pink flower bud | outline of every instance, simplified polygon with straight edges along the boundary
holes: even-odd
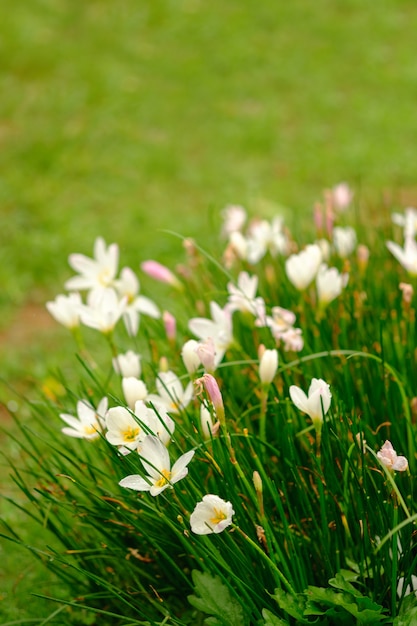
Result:
[[[210,337],[204,341],[200,342],[196,349],[196,353],[204,368],[209,373],[215,371],[215,358],[216,352],[214,343],[213,339]]]
[[[162,317],[167,337],[170,342],[174,342],[176,338],[176,320],[174,316],[168,311],[164,311]]]
[[[182,284],[174,274],[165,266],[156,261],[152,260],[149,260],[142,262],[141,267],[142,271],[143,271],[151,277],[158,281],[166,283],[178,289],[182,289]]]
[[[201,389],[202,386],[204,386],[206,392],[215,410],[217,418],[221,424],[224,423],[225,414],[223,401],[222,396],[218,384],[216,380],[211,374],[205,373],[202,377],[196,380],[195,383]]]

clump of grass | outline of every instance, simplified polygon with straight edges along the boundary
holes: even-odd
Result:
[[[184,259],[172,271],[152,261],[142,265],[144,272],[166,284],[165,312],[141,292],[132,270],[118,270],[118,247],[97,239],[93,259],[73,254],[69,262],[77,274],[66,283],[68,291],[88,291],[87,301],[73,295],[48,304],[50,311],[73,332],[79,351],[77,384],[70,384],[58,371],[44,388],[44,396],[30,404],[34,420],[29,428],[17,421],[21,460],[11,460],[14,482],[26,499],[16,505],[38,525],[50,530],[53,542],[28,548],[67,584],[68,596],[54,599],[69,611],[88,611],[104,624],[206,624],[280,626],[294,624],[412,624],[417,611],[414,530],[417,514],[413,496],[416,470],[414,309],[411,288],[405,271],[384,245],[388,234],[400,242],[403,223],[406,241],[414,241],[414,213],[396,217],[397,227],[387,223],[376,234],[365,228],[368,217],[358,210],[353,221],[349,189],[337,186],[319,202],[309,233],[292,233],[278,217],[269,222],[256,215],[249,223],[245,209],[229,206],[224,213],[222,254],[211,255],[192,240],[182,240]],[[19,530],[6,525],[3,536],[19,544]]]

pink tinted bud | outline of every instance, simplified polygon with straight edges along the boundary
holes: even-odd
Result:
[[[320,203],[316,203],[314,207],[314,221],[316,229],[318,233],[322,233],[323,229],[323,209],[321,204]]]
[[[399,284],[399,288],[402,292],[402,296],[405,304],[410,304],[412,300],[413,296],[413,287],[412,285],[407,283],[402,282]]]
[[[225,414],[223,401],[222,396],[218,384],[216,380],[211,374],[205,373],[202,377],[196,380],[195,383],[198,386],[204,386],[206,392],[215,410],[217,418],[221,424],[224,423]]]
[[[215,369],[215,353],[216,355],[215,347],[213,339],[210,337],[204,341],[200,342],[196,349],[196,353],[198,357],[206,372],[213,372]]]
[[[359,269],[363,272],[366,268],[367,267],[370,254],[369,248],[363,244],[359,244],[357,248],[357,257],[358,261]]]
[[[166,334],[169,341],[174,342],[176,338],[176,320],[174,316],[168,311],[164,311],[162,317],[165,329]]]
[[[182,289],[182,285],[176,276],[165,266],[156,261],[152,260],[149,260],[142,262],[141,267],[142,271],[143,271],[151,277],[158,281],[166,283],[178,289]]]

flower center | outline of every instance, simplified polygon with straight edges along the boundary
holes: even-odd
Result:
[[[155,482],[155,486],[158,487],[162,487],[164,486],[170,481],[171,477],[171,473],[169,470],[163,469],[165,470],[161,470],[161,477]]]
[[[135,427],[128,427],[123,433],[123,437],[125,441],[130,442],[135,441],[138,436],[140,431],[140,427],[133,428]]]
[[[90,424],[84,426],[84,433],[87,435],[91,435],[97,433],[97,427],[92,424]]]
[[[216,525],[223,521],[227,518],[226,514],[221,510],[214,507],[213,510],[213,515],[210,519],[210,523],[214,525]]]

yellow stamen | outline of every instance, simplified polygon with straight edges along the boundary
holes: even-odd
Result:
[[[155,483],[155,487],[162,487],[168,483],[170,481],[171,477],[171,473],[170,471],[165,469],[166,470],[161,470],[161,476]]]
[[[135,428],[131,427],[129,427],[123,432],[123,436],[124,440],[128,442],[135,441],[140,431],[140,427]]]
[[[213,517],[210,518],[210,523],[214,525],[216,525],[223,521],[227,518],[226,514],[221,510],[214,507],[214,513]]]

